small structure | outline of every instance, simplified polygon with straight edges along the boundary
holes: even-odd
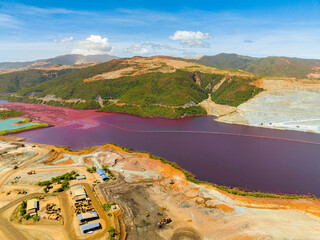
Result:
[[[98,169],[95,171],[99,174],[103,181],[108,180],[106,179],[110,179],[109,178],[106,174],[102,169]]]
[[[84,195],[80,195],[82,196],[77,196],[72,199],[76,202],[78,202],[86,200],[86,196]]]
[[[32,216],[37,215],[37,211],[39,210],[39,201],[36,199],[30,199],[32,200],[28,200],[27,203],[26,213],[31,215]]]
[[[82,175],[76,176],[77,181],[78,180],[82,180],[86,179],[86,176],[84,174],[80,174]]]
[[[77,216],[80,224],[86,222],[98,219],[99,217],[97,213],[95,212],[97,211],[92,211],[94,212],[89,212],[78,214]]]
[[[86,192],[83,186],[73,186],[75,187],[71,187],[71,193],[73,198],[80,196],[84,196],[86,199],[87,194],[86,196]]]
[[[94,221],[96,222],[93,222],[86,224],[80,226],[83,233],[88,233],[86,232],[97,230],[101,228],[101,226],[99,222],[98,221]]]
[[[193,101],[191,101],[183,105],[183,107],[187,107],[196,106],[197,104]]]

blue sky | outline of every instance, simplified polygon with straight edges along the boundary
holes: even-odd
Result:
[[[146,56],[155,55],[190,56],[213,55],[223,52],[262,57],[267,56],[285,56],[309,58],[320,58],[320,1],[271,1],[201,1],[176,1],[172,0],[150,1],[130,1],[126,0],[118,1],[75,1],[71,0],[39,1],[28,0],[22,1],[0,1],[0,61],[22,61],[46,58],[69,53],[94,54],[101,54],[106,53],[122,57],[138,55]]]

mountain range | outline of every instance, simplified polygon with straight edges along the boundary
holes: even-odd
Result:
[[[249,72],[260,75],[266,76],[281,77],[304,78],[309,78],[320,79],[320,60],[314,59],[288,58],[290,57],[275,57],[257,58],[239,55],[235,54],[230,54],[222,53],[214,56],[204,56],[196,58],[188,58],[189,61],[195,62],[209,66],[224,68],[240,69]]]
[[[130,113],[142,116],[162,116],[170,118],[201,114],[206,114],[203,108],[197,105],[204,100],[209,98],[218,103],[233,106],[237,106],[251,98],[262,90],[250,83],[256,80],[255,75],[241,70],[233,70],[210,67],[187,61],[181,58],[162,56],[139,57],[115,59],[103,63],[82,67],[78,69],[71,68],[60,70],[44,69],[35,69],[23,70],[0,74],[0,89],[8,100],[82,108],[101,108],[101,111]]]
[[[119,57],[108,55],[109,54],[97,55],[90,55],[86,56],[78,54],[69,54],[65,55],[59,56],[53,58],[36,60],[35,61],[19,62],[1,62],[0,65],[0,71],[16,69],[31,69],[41,67],[46,67],[54,65],[71,65],[87,63],[91,63],[104,62],[109,61],[113,59],[117,59]]]

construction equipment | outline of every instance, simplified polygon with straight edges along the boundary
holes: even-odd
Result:
[[[172,222],[172,219],[170,218],[163,218],[163,220],[162,218],[158,224],[158,227],[161,228],[167,224],[168,224]]]
[[[35,170],[32,170],[26,173],[29,175],[35,174]]]

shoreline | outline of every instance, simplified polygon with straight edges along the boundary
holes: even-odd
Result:
[[[313,130],[310,129],[308,130],[301,128],[300,129],[288,127],[283,126],[283,127],[274,126],[262,125],[254,125],[252,124],[239,121],[235,121],[221,120],[220,117],[225,117],[229,114],[219,116],[211,114],[200,114],[189,116],[183,116],[179,118],[171,118],[160,116],[143,116],[136,114],[129,113],[123,112],[111,112],[97,111],[100,109],[76,109],[71,107],[57,106],[53,106],[45,104],[35,104],[42,106],[40,105],[55,107],[78,111],[76,110],[82,110],[86,111],[89,110],[93,111],[97,113],[116,114],[122,114],[126,115],[133,116],[145,119],[155,119],[157,118],[169,120],[176,120],[192,118],[204,116],[210,116],[214,117],[214,121],[223,123],[228,124],[237,125],[241,126],[256,127],[268,129],[279,130],[291,131],[300,132],[319,134],[320,134],[320,132]],[[19,103],[28,104],[35,105],[31,103],[15,102],[9,102],[5,104],[15,103]],[[48,124],[51,126],[55,126],[55,124]]]
[[[270,126],[266,125],[253,125],[248,123],[236,122],[238,121],[232,122],[224,120],[220,120],[219,117],[212,115],[210,115],[216,117],[212,120],[214,121],[222,123],[236,125],[243,126],[254,127],[268,129],[278,130],[287,131],[302,132],[307,133],[320,134],[320,132],[312,130],[294,129],[295,128],[285,127]]]
[[[143,151],[136,151],[132,149],[125,147],[115,143],[105,143],[107,144],[97,145],[81,149],[74,150],[67,146],[54,146],[57,148],[62,149],[68,152],[76,153],[77,154],[81,154],[82,152],[94,150],[96,148],[103,147],[108,145],[112,145],[128,153],[132,154],[136,153],[139,154],[147,154],[150,159],[157,160],[164,164],[167,164],[183,173],[187,181],[191,182],[198,185],[204,185],[213,187],[217,190],[236,196],[240,196],[257,198],[274,199],[279,199],[296,200],[303,199],[315,201],[320,201],[320,198],[313,195],[295,194],[275,193],[267,192],[251,191],[235,187],[226,186],[200,180],[192,173],[184,169],[178,164],[155,155],[149,152]]]
[[[43,128],[52,126],[51,125],[46,123],[38,122],[31,122],[31,119],[29,118],[20,117],[16,117],[12,118],[9,118],[0,120],[1,121],[3,121],[15,119],[20,120],[18,119],[24,120],[16,123],[13,123],[13,125],[17,126],[27,123],[32,124],[32,126],[28,126],[20,128],[6,130],[2,130],[0,131],[0,135],[2,135],[4,136],[8,134],[12,134],[26,131],[33,130],[39,128]]]
[[[308,196],[308,195],[285,194],[279,193],[271,193],[255,191],[246,191],[239,188],[234,187],[234,188],[228,186],[220,185],[214,183],[198,180],[195,175],[188,171],[184,169],[178,164],[174,162],[169,161],[161,157],[157,156],[145,151],[136,151],[120,145],[113,143],[108,143],[120,148],[124,151],[130,153],[141,153],[148,154],[151,159],[158,160],[165,164],[168,164],[177,169],[181,171],[185,176],[187,181],[197,184],[201,184],[208,185],[225,192],[235,195],[252,197],[259,198],[285,199],[302,199],[315,200],[320,201],[320,198],[316,197],[313,195]]]

